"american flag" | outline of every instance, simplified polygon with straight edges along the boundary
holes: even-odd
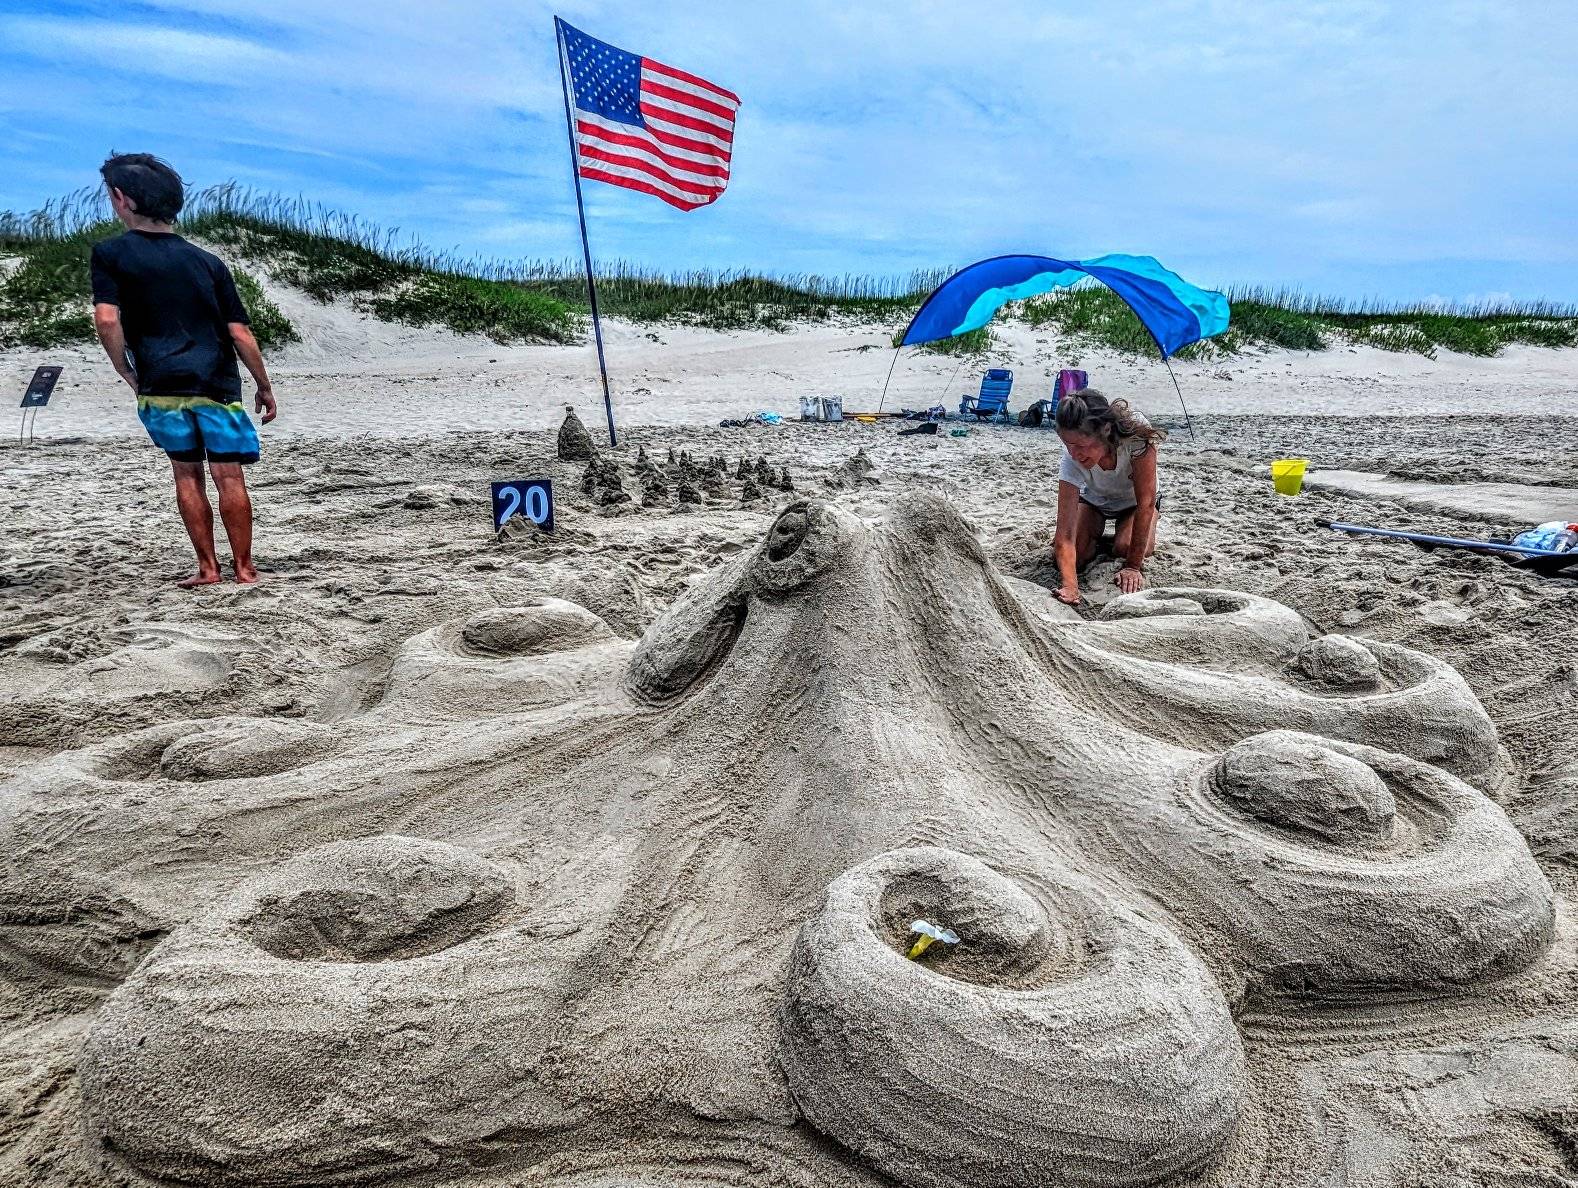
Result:
[[[556,19],[573,98],[577,163],[580,176],[652,194],[676,207],[687,210],[715,202],[728,184],[735,117],[740,101],[736,95],[697,76],[607,44]]]

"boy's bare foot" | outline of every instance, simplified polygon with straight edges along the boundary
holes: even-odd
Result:
[[[223,579],[217,568],[211,571],[200,569],[196,575],[182,580],[176,583],[177,587],[188,589],[218,583]]]
[[[249,563],[244,565],[239,563],[235,567],[235,579],[238,584],[254,584],[260,579],[255,565]]]

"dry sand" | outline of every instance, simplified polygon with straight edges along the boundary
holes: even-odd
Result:
[[[40,417],[43,446],[2,450],[0,577],[0,1182],[20,1184],[853,1184],[1552,1185],[1578,1182],[1578,953],[1572,919],[1578,795],[1578,583],[1313,529],[1317,516],[1481,536],[1516,529],[1519,505],[1317,485],[1296,500],[1273,495],[1264,461],[1294,451],[1323,467],[1427,484],[1518,480],[1569,501],[1578,487],[1566,420],[1548,414],[1578,352],[1480,363],[1371,358],[1373,390],[1397,419],[1316,416],[1359,383],[1358,356],[1228,363],[1233,381],[1184,376],[1200,435],[1164,446],[1165,515],[1149,593],[1119,599],[1101,562],[1076,613],[1047,595],[1056,438],[1017,428],[899,439],[892,424],[725,429],[698,423],[839,388],[840,370],[887,365],[831,328],[772,339],[660,333],[665,344],[615,344],[678,394],[624,402],[633,427],[617,458],[632,502],[603,506],[543,431],[568,387],[595,428],[579,351],[478,346],[440,365],[432,336],[346,320],[344,336],[391,336],[393,360],[280,365],[281,417],[253,474],[262,585],[175,591],[189,560],[160,458],[124,425],[126,400],[96,375]],[[555,479],[559,529],[491,538],[486,482],[521,475]],[[701,506],[641,508],[636,450],[692,454]],[[1085,358],[1100,380],[1166,420],[1171,386]],[[741,501],[740,457],[788,468],[795,489]],[[905,961],[915,917],[953,927],[961,943]],[[1457,419],[1468,372],[1503,404]],[[0,372],[20,376],[42,359],[8,356]],[[699,463],[721,454],[730,477],[708,479]]]

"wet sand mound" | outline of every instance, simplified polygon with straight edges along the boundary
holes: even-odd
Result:
[[[1555,896],[1523,840],[1485,791],[1503,779],[1505,762],[1487,714],[1449,666],[1397,646],[1320,637],[1286,607],[1251,595],[1186,587],[1119,599],[1092,622],[1043,614],[992,569],[972,529],[940,498],[909,494],[875,525],[816,500],[789,504],[757,547],[707,572],[633,644],[591,610],[553,599],[469,614],[411,636],[378,703],[345,721],[260,732],[252,765],[228,724],[174,723],[39,763],[3,787],[0,937],[27,978],[89,977],[117,987],[90,1024],[79,1078],[88,1145],[101,1165],[148,1182],[341,1184],[416,1177],[507,1183],[760,1182],[939,1185],[1246,1183],[1288,1166],[1273,1120],[1298,1087],[1256,1069],[1244,1018],[1278,1021],[1295,1038],[1313,1007],[1353,1019],[1389,1001],[1474,1003],[1539,967],[1555,932]],[[952,930],[958,943],[907,959],[913,918]]]

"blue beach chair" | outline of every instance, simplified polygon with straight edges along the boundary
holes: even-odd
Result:
[[[1008,399],[1012,386],[1012,373],[1011,369],[993,368],[984,374],[978,395],[974,397],[964,396],[959,407],[960,415],[972,414],[983,419],[1007,413]]]

